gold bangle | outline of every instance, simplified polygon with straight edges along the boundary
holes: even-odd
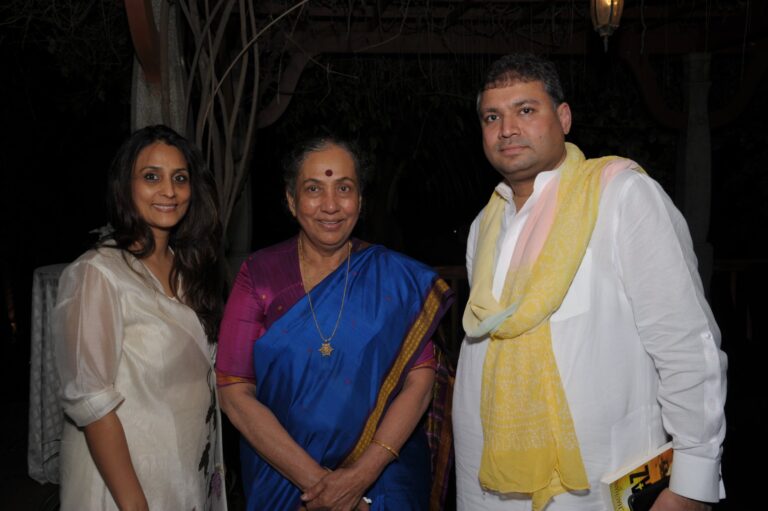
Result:
[[[374,438],[371,442],[381,447],[390,453],[395,459],[399,459],[399,453],[391,447],[380,441]]]

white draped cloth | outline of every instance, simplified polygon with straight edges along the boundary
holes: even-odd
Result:
[[[60,280],[58,302],[54,313],[53,330],[57,336],[56,353],[62,388],[62,404],[67,417],[61,443],[61,510],[111,510],[117,508],[89,453],[82,428],[114,410],[123,425],[132,462],[151,509],[164,510],[221,509],[225,507],[219,419],[212,368],[212,355],[203,329],[194,311],[177,300],[166,296],[160,283],[141,262],[126,252],[113,248],[88,251],[65,270]]]
[[[28,474],[39,483],[59,483],[59,456],[60,442],[63,425],[63,416],[59,399],[60,385],[55,363],[53,334],[51,328],[51,317],[56,301],[59,277],[67,264],[57,264],[36,268],[33,275],[30,369],[28,451]]]

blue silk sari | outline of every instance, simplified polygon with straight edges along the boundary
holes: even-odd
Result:
[[[347,296],[338,330],[331,341],[334,350],[328,358],[320,354],[321,339],[315,326],[306,295],[294,305],[254,344],[253,356],[258,400],[269,408],[288,432],[320,465],[334,469],[353,463],[368,446],[389,405],[400,390],[408,372],[428,341],[452,298],[451,290],[432,270],[420,263],[379,246],[372,246],[351,255]],[[429,508],[430,460],[426,436],[419,426],[402,448],[399,460],[389,464],[366,496],[373,499],[372,509],[420,510]],[[240,445],[244,486],[249,510],[297,510],[301,505],[300,490],[257,455],[246,441]],[[347,265],[343,264],[312,290],[312,301],[320,328],[327,335],[332,332],[341,306]]]

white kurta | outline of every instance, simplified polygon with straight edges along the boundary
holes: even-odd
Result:
[[[672,437],[676,451],[670,488],[681,495],[712,502],[721,496],[719,469],[721,446],[725,434],[724,413],[726,356],[719,348],[720,333],[704,297],[687,226],[682,216],[655,180],[631,170],[623,170],[608,183],[602,194],[596,225],[585,255],[560,308],[551,316],[551,336],[555,357],[574,423],[591,488],[589,492],[560,494],[547,506],[548,511],[605,509],[601,500],[599,478],[649,453]],[[477,479],[483,441],[480,413],[482,370],[489,338],[464,340],[459,359],[453,405],[458,510],[529,510],[532,500],[522,495],[501,496],[483,492]],[[510,187],[502,183],[496,189],[508,202],[496,254],[493,293],[498,300],[518,235],[542,188],[558,170],[538,174],[533,193],[519,213],[515,211]],[[482,211],[471,227],[467,249],[467,266],[471,285],[472,265]]]
[[[198,510],[225,508],[219,415],[216,400],[211,356],[204,331],[194,311],[164,294],[160,283],[143,264],[131,255],[110,247],[87,252],[65,270],[61,278],[53,325],[57,338],[56,353],[62,388],[62,404],[67,417],[61,444],[61,510],[111,510],[117,508],[89,453],[82,428],[115,410],[123,426],[132,462],[151,510]]]

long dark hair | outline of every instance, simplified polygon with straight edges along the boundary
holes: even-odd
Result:
[[[170,277],[170,283],[173,294],[195,311],[203,326],[210,342],[215,342],[223,303],[223,281],[219,263],[222,231],[219,213],[219,203],[214,179],[198,149],[186,139],[167,126],[155,124],[136,131],[122,144],[111,164],[108,178],[107,205],[109,218],[114,231],[108,238],[114,240],[114,245],[101,243],[101,246],[114,246],[130,253],[140,259],[148,256],[154,251],[155,243],[151,228],[141,217],[135,207],[132,195],[132,175],[138,155],[145,148],[160,141],[179,150],[185,158],[190,178],[191,195],[186,215],[170,232],[169,245],[175,251]],[[183,280],[183,296],[179,295],[179,284]]]

